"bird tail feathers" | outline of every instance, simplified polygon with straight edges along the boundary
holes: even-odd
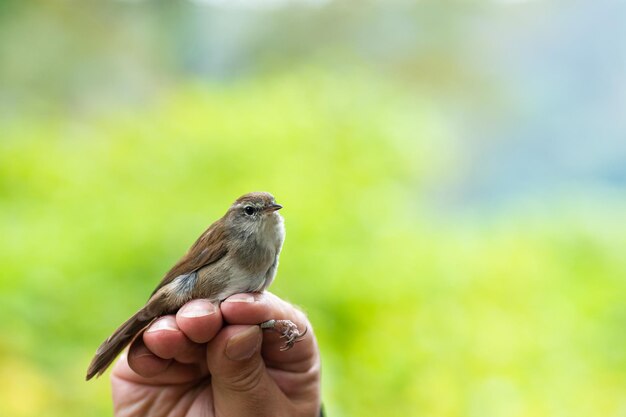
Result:
[[[133,339],[142,330],[152,322],[153,317],[146,317],[144,309],[141,309],[125,322],[108,338],[103,342],[97,350],[95,355],[87,371],[86,380],[89,380],[95,376],[99,376],[106,371],[106,370],[118,355]]]

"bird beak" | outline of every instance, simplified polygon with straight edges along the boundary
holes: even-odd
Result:
[[[264,211],[271,212],[273,212],[281,209],[284,206],[277,204],[273,204],[267,207],[266,207]]]

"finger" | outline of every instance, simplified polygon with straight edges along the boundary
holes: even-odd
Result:
[[[137,374],[145,378],[151,378],[163,372],[168,368],[172,361],[167,359],[160,358],[148,349],[145,345],[142,338],[138,337],[132,344],[129,349],[127,355],[128,361],[128,366]]]
[[[184,364],[171,360],[162,359],[151,353],[140,340],[129,349],[128,354],[128,360],[122,356],[120,360],[116,364],[112,373],[112,378],[117,378],[132,382],[146,385],[179,384],[194,383],[206,375],[206,371],[196,364]]]
[[[265,331],[262,353],[267,362],[268,366],[294,372],[305,372],[313,365],[318,362],[318,351],[316,341],[310,323],[303,312],[276,296],[268,292],[257,294],[236,294],[226,299],[220,306],[224,320],[232,324],[258,324],[273,319],[289,320],[295,323],[301,333],[306,330],[304,337],[289,350],[285,351],[280,350],[284,343],[279,334],[271,331]]]
[[[222,316],[219,308],[214,304],[205,299],[198,299],[187,302],[176,314],[176,322],[179,329],[192,341],[198,343],[206,343],[214,337],[223,325]]]
[[[143,334],[143,340],[146,347],[155,355],[163,359],[172,359],[181,345],[186,345],[191,343],[178,327],[174,316],[168,315],[159,318],[147,328]]]
[[[260,352],[263,337],[261,329],[255,325],[249,326],[234,325],[223,328],[207,346],[207,362],[211,376],[211,380],[214,396],[214,407],[216,415],[229,415],[242,417],[278,415],[296,415],[296,410],[290,409],[294,406],[286,397],[266,371]]]
[[[130,382],[148,385],[171,384],[182,384],[196,381],[207,375],[205,360],[202,365],[194,364],[183,364],[170,359],[164,359],[160,358],[150,351],[145,345],[142,338],[138,337],[132,344],[129,349],[124,351],[118,361],[115,365],[112,374],[112,378],[122,379]]]
[[[150,325],[143,334],[143,340],[146,347],[155,355],[163,359],[174,359],[179,362],[184,363],[200,363],[203,359],[203,346],[192,342],[178,327],[176,319],[174,315],[167,315],[160,318]]]

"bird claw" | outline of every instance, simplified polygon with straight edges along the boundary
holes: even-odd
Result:
[[[308,328],[307,328],[301,333],[296,325],[289,320],[269,320],[259,325],[263,329],[267,329],[272,330],[280,334],[285,340],[285,344],[280,349],[280,351],[286,351],[290,349],[306,335]]]

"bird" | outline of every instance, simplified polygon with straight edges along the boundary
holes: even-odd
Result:
[[[98,348],[88,368],[86,380],[102,375],[121,351],[156,319],[161,316],[174,313],[183,305],[192,299],[203,298],[217,304],[235,293],[262,292],[272,283],[277,271],[280,253],[285,237],[284,219],[278,212],[282,207],[269,192],[250,192],[236,199],[223,216],[204,231],[187,252],[165,275],[152,293],[146,304],[121,325]],[[286,340],[281,350],[288,350],[305,336],[306,329],[301,333],[295,324],[288,320],[270,320],[260,324],[261,328],[277,331]]]

